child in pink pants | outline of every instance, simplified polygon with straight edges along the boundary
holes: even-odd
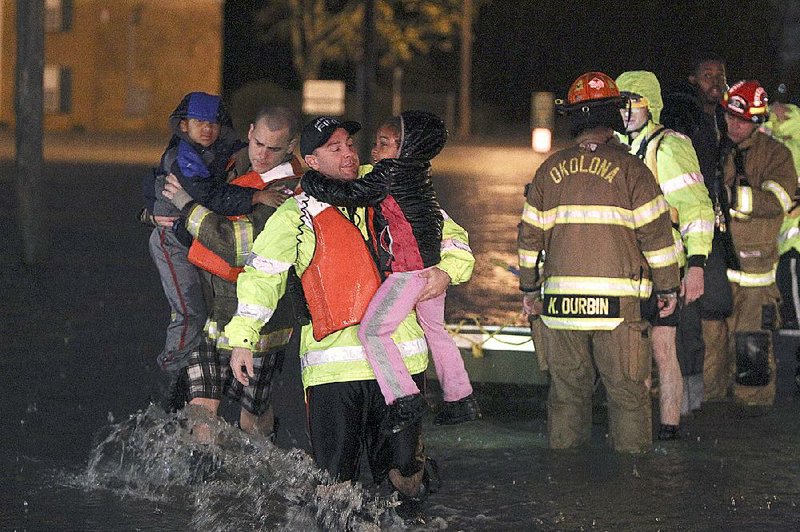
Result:
[[[390,119],[378,129],[372,155],[375,165],[372,172],[355,181],[334,180],[314,171],[307,172],[301,183],[303,191],[321,201],[342,207],[375,206],[373,227],[380,269],[389,274],[371,301],[360,323],[359,336],[389,409],[383,428],[385,433],[397,433],[419,420],[427,409],[427,403],[408,372],[397,344],[390,337],[412,309],[416,311],[417,319],[426,337],[443,392],[444,404],[434,421],[438,424],[452,424],[479,419],[480,413],[459,349],[445,328],[444,317],[445,294],[421,301],[419,297],[427,283],[426,272],[439,264],[444,216],[437,199],[430,176],[430,160],[442,150],[447,138],[447,131],[441,119],[432,113],[420,111],[408,111]]]

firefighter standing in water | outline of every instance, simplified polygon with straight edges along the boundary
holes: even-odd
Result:
[[[590,440],[592,400],[596,367],[608,392],[610,445],[619,452],[646,452],[652,445],[651,402],[645,381],[652,370],[647,322],[641,319],[640,301],[656,291],[662,318],[676,310],[679,271],[667,205],[651,172],[614,137],[614,131],[624,131],[620,110],[624,104],[613,78],[595,71],[580,76],[571,86],[563,110],[568,116],[575,145],[551,156],[540,166],[527,190],[518,239],[523,313],[532,318],[536,345],[550,372],[548,407],[548,441],[551,448],[572,448]]]
[[[680,366],[676,343],[676,330],[690,326],[697,334],[686,337],[699,337],[701,323],[700,308],[696,301],[704,292],[704,265],[711,248],[714,226],[714,211],[703,180],[696,154],[689,138],[664,127],[659,122],[660,111],[663,106],[660,85],[655,75],[646,71],[632,71],[621,74],[616,80],[620,92],[628,98],[628,105],[621,111],[627,134],[621,136],[622,141],[630,147],[630,152],[640,158],[653,173],[669,205],[679,265],[685,269],[681,284],[682,307],[664,320],[651,311],[653,354],[658,372],[659,383],[660,425],[657,439],[668,440],[677,438],[684,392],[702,387],[702,360],[682,360]],[[682,373],[696,382],[695,387],[685,386]],[[689,351],[703,353],[702,345]],[[681,372],[682,366],[688,366],[686,371]]]
[[[769,407],[773,404],[775,395],[775,361],[772,343],[772,332],[778,325],[777,306],[779,299],[775,276],[778,253],[777,238],[783,217],[793,207],[791,193],[796,185],[796,175],[790,151],[779,142],[758,130],[759,125],[767,120],[767,94],[758,81],[745,80],[736,83],[724,94],[723,103],[728,131],[721,152],[725,191],[730,199],[730,231],[737,265],[727,271],[733,294],[733,313],[726,321],[716,341],[707,342],[704,377],[707,399],[725,399],[731,384],[733,400],[745,406]]]

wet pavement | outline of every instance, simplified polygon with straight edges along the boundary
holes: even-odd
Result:
[[[3,411],[0,428],[0,530],[187,530],[339,528],[335,521],[321,527],[302,512],[295,485],[288,490],[283,470],[247,475],[234,468],[224,481],[192,483],[162,491],[98,481],[86,473],[102,442],[118,435],[158,392],[159,377],[152,360],[160,348],[168,310],[147,251],[148,230],[135,222],[142,174],[148,170],[140,164],[48,163],[44,200],[49,260],[38,266],[23,266],[19,258],[12,161],[0,162],[0,181],[7,192],[0,199],[0,271]],[[756,416],[726,403],[711,404],[684,423],[681,440],[655,444],[653,452],[640,456],[618,455],[607,449],[603,406],[598,404],[592,444],[585,449],[554,453],[545,447],[544,388],[495,384],[476,387],[484,413],[483,420],[459,426],[435,427],[427,418],[424,428],[427,451],[438,461],[444,484],[422,507],[419,519],[407,525],[417,530],[797,530],[800,519],[800,404],[792,382],[795,338],[779,337],[778,399],[772,411]],[[517,281],[504,265],[514,264],[514,240],[524,187],[538,159],[523,147],[453,146],[434,162],[437,184],[446,211],[469,230],[478,260],[473,281],[450,291],[448,315],[452,321],[467,317],[488,324],[519,324]],[[302,424],[302,401],[291,362],[287,362],[276,407],[285,419],[277,442],[283,447],[306,447]],[[164,447],[118,460],[155,479],[164,472],[153,464],[167,464]],[[265,485],[277,485],[273,498],[261,497]],[[347,493],[354,500],[370,500],[371,494]],[[255,459],[241,450],[236,460]],[[263,449],[263,442],[252,442],[250,449]],[[399,528],[398,523],[383,523],[384,528]],[[316,508],[339,508],[318,502]]]

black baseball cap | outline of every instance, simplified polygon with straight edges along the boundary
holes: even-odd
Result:
[[[351,135],[357,133],[361,128],[361,124],[355,121],[341,121],[336,118],[327,116],[323,116],[315,119],[305,125],[302,131],[300,141],[300,150],[302,158],[309,155],[317,148],[325,144],[336,130],[340,128],[344,129]]]

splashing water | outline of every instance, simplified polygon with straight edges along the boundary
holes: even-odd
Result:
[[[213,531],[245,529],[324,530],[380,530],[379,523],[396,528],[399,524],[393,509],[398,505],[396,496],[385,498],[368,493],[359,483],[345,482],[335,483],[327,473],[317,468],[308,454],[298,449],[286,451],[275,446],[267,438],[247,434],[209,414],[201,408],[189,407],[175,414],[167,414],[157,406],[151,404],[148,409],[131,416],[128,420],[108,427],[91,454],[87,470],[72,482],[86,489],[109,489],[120,495],[162,502],[193,501],[192,525],[199,529]],[[213,435],[211,444],[199,442],[197,427]]]

